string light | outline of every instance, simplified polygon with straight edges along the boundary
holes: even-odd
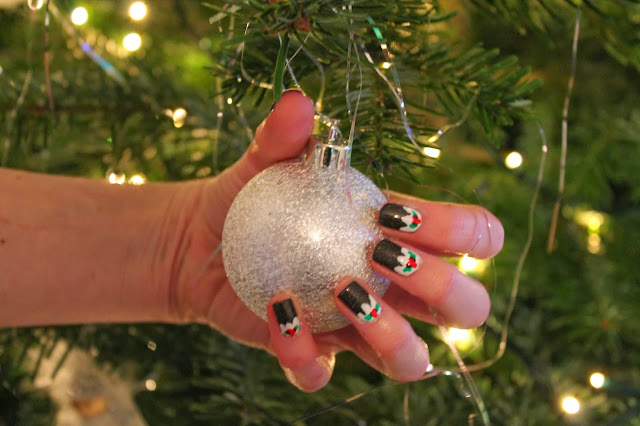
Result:
[[[124,48],[129,51],[135,51],[139,49],[141,45],[141,36],[136,33],[130,33],[124,37],[123,42]]]
[[[233,101],[233,99],[229,97],[228,99],[227,97],[227,104],[232,105]]]
[[[88,14],[87,10],[83,7],[77,7],[72,11],[71,18],[73,24],[80,26],[87,22],[88,18]]]
[[[157,348],[157,344],[153,341],[149,340],[147,346],[151,351],[155,351]]]
[[[566,413],[571,414],[575,414],[579,412],[580,408],[580,404],[578,400],[574,397],[572,396],[568,396],[562,399],[562,408]]]
[[[602,388],[605,384],[606,380],[605,376],[602,373],[598,372],[594,372],[590,377],[590,383],[592,387],[598,389]]]
[[[129,183],[135,185],[140,185],[144,184],[146,180],[142,175],[136,174],[137,175],[133,175],[129,180]]]
[[[147,8],[144,2],[139,1],[132,4],[129,9],[129,13],[130,17],[134,20],[140,20],[144,18],[146,16]]]
[[[109,183],[121,185],[122,184],[126,181],[126,177],[124,173],[118,173],[112,172],[108,175],[108,179]]]
[[[383,69],[389,69],[391,67],[391,63],[389,62],[383,62],[381,66],[382,66]]]
[[[28,0],[28,6],[29,6],[31,10],[38,10],[42,8],[44,1],[45,0]]]
[[[460,259],[459,266],[462,271],[468,272],[482,269],[483,263],[479,260],[474,258],[467,255],[465,255]]]
[[[449,328],[448,332],[449,340],[453,342],[461,342],[468,341],[471,335],[470,330],[464,329],[453,328]]]
[[[427,156],[434,159],[439,158],[441,152],[440,149],[431,147],[424,147],[423,149],[423,153]]]
[[[187,115],[187,111],[183,108],[177,108],[177,109],[173,111],[172,116],[173,122],[174,120],[174,125],[177,129],[183,127]]]
[[[155,391],[157,387],[155,380],[151,379],[147,379],[145,382],[145,387],[150,391]]]
[[[521,166],[523,161],[523,158],[521,154],[515,151],[509,153],[505,159],[505,164],[507,168],[511,169],[515,169]]]

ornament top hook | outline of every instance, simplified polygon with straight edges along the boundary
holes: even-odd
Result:
[[[308,157],[307,162],[312,168],[322,169],[324,168],[343,171],[349,167],[351,155],[351,147],[344,144],[340,130],[333,124],[329,129],[325,141],[319,142],[313,146],[311,153]]]

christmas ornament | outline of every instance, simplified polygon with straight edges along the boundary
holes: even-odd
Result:
[[[253,312],[266,320],[267,302],[280,291],[285,290],[296,297],[305,318],[313,332],[331,331],[346,326],[348,322],[335,307],[333,293],[336,283],[347,276],[359,278],[368,283],[378,295],[383,295],[390,282],[373,271],[369,263],[373,245],[383,237],[376,224],[377,211],[384,205],[386,197],[367,177],[349,166],[350,152],[348,146],[317,144],[306,161],[292,160],[273,165],[253,178],[236,197],[228,213],[223,230],[223,260],[229,280],[236,293]],[[294,326],[282,313],[283,327]]]

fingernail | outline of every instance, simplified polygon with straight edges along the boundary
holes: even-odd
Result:
[[[412,274],[421,266],[422,261],[419,255],[408,249],[400,246],[388,240],[384,239],[378,243],[373,252],[373,260],[394,271],[402,275],[407,276]]]
[[[291,299],[283,300],[285,301],[273,303],[273,309],[280,327],[281,333],[286,336],[291,337],[295,336],[298,332],[300,326],[296,311]]]
[[[283,92],[281,97],[288,93],[293,92],[298,92],[302,93],[301,90],[297,89],[288,89],[284,91]],[[274,102],[271,107],[270,112],[271,112],[274,110],[277,103],[278,102]]]
[[[339,293],[338,298],[361,320],[366,323],[371,323],[377,320],[381,312],[381,307],[375,299],[362,287],[358,283],[354,281],[347,286]]]
[[[421,214],[416,210],[410,207],[393,203],[388,203],[381,209],[378,221],[380,225],[405,232],[414,232],[421,226],[422,220]]]

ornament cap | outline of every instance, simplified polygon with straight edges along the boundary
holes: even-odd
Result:
[[[349,166],[351,154],[351,150],[349,146],[343,145],[336,145],[321,143],[319,143],[314,146],[307,162],[314,168],[327,168],[337,170],[346,170]]]

